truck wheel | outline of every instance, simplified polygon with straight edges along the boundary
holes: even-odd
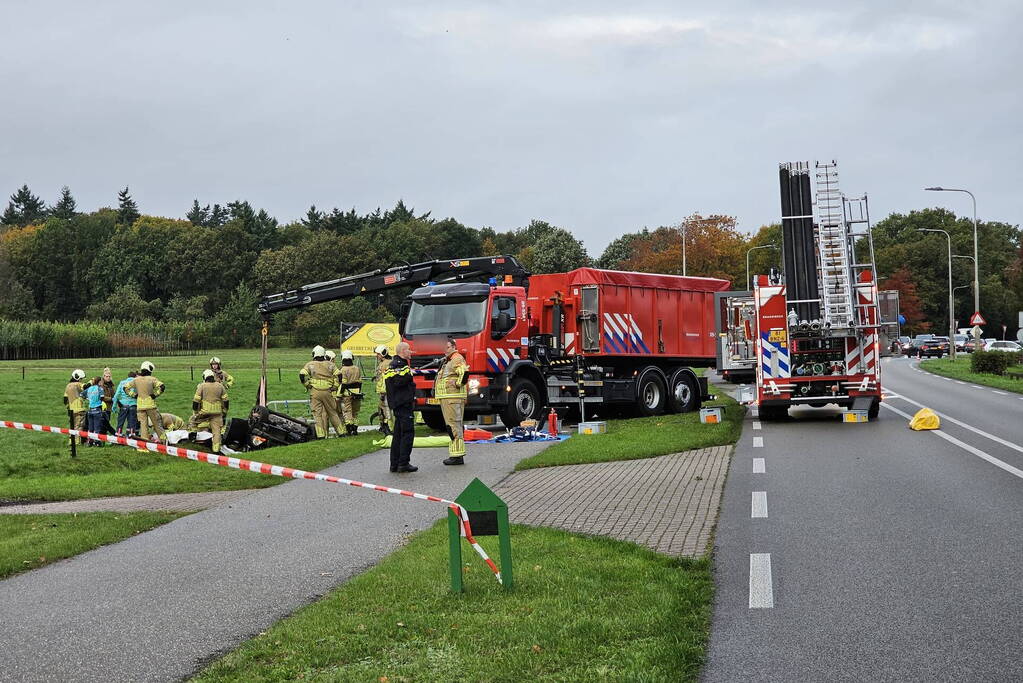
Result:
[[[652,416],[662,414],[665,410],[665,406],[667,402],[667,388],[662,373],[655,368],[649,367],[640,373],[636,388],[636,403],[639,414],[643,416]]]
[[[876,420],[879,416],[880,410],[880,400],[875,398],[868,410],[868,419],[872,421],[872,420]]]
[[[523,378],[518,378],[512,381],[508,407],[500,415],[505,426],[510,428],[519,426],[522,421],[528,419],[540,420],[543,406],[538,389],[530,380]]]
[[[758,412],[759,418],[763,421],[776,421],[784,419],[788,416],[788,406],[782,405],[760,405]]]
[[[672,413],[681,413],[690,412],[697,409],[700,403],[698,389],[689,372],[681,369],[675,371],[669,384],[667,402],[667,410]]]
[[[446,433],[447,429],[443,414],[438,410],[427,410],[423,409],[421,413],[424,422],[431,430],[439,432]]]

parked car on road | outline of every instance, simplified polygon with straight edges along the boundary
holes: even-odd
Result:
[[[984,348],[985,351],[1014,352],[1020,352],[1023,348],[1018,342],[1011,341],[992,340]]]
[[[912,348],[912,339],[908,336],[901,336],[891,341],[890,349],[891,353],[901,355],[907,353],[910,348]]]
[[[946,337],[932,337],[931,339],[923,340],[916,348],[916,354],[918,358],[935,356],[939,358],[950,353],[950,340]]]

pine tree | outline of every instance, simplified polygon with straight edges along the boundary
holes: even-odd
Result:
[[[230,217],[230,211],[226,208],[218,204],[214,204],[210,212],[207,222],[208,227],[216,228],[224,225]]]
[[[72,195],[68,186],[63,186],[61,190],[61,196],[52,208],[51,213],[52,216],[66,220],[69,220],[77,214],[76,209],[76,201]]]
[[[119,204],[118,213],[118,223],[125,225],[132,225],[141,216],[136,203],[130,195],[128,185],[122,191],[118,193],[118,200]]]
[[[304,225],[314,231],[322,229],[323,214],[317,210],[315,204],[310,206],[305,217],[302,221]]]
[[[39,222],[47,216],[47,209],[44,202],[30,191],[26,183],[10,197],[10,201],[0,221],[3,225],[12,226],[23,226]]]
[[[210,208],[209,205],[201,207],[197,199],[194,199],[192,207],[186,214],[186,218],[195,226],[205,226],[208,224]]]

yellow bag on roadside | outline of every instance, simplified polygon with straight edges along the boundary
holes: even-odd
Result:
[[[934,430],[940,428],[940,421],[938,416],[931,410],[927,408],[923,408],[914,415],[909,424],[910,428],[917,431],[924,430]]]

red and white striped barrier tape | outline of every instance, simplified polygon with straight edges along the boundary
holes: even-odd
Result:
[[[366,483],[325,474],[263,463],[256,461],[175,447],[147,441],[71,429],[10,421],[0,421],[0,427],[21,430],[54,433],[102,441],[177,457],[231,468],[296,479],[307,479],[346,485],[428,501],[446,504],[461,520],[461,533],[493,572],[499,583],[503,583],[499,569],[483,548],[473,537],[467,510],[455,501],[405,490]]]

